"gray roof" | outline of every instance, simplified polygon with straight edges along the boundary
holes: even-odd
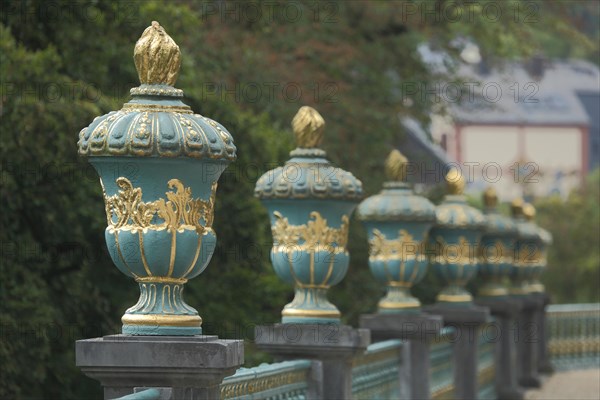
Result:
[[[600,95],[600,72],[597,66],[583,60],[547,61],[542,77],[537,79],[531,76],[522,64],[514,63],[506,65],[503,69],[493,69],[488,73],[480,73],[475,66],[464,64],[459,67],[457,75],[467,82],[479,83],[473,89],[473,100],[469,101],[469,96],[463,94],[461,102],[451,103],[451,112],[458,124],[489,124],[560,125],[590,125],[590,119],[583,104],[578,97],[578,92],[585,91],[596,95]],[[464,83],[460,88],[469,88]]]
[[[439,173],[427,173],[427,171],[440,171],[452,161],[441,147],[431,141],[430,137],[420,123],[413,118],[400,116],[399,121],[403,129],[406,134],[399,137],[395,145],[408,159],[413,165],[415,169],[409,177],[409,181],[419,183],[430,185],[434,185],[440,183]]]
[[[408,136],[408,141],[427,155],[427,159],[435,161],[445,165],[451,162],[445,151],[438,145],[432,142],[430,138],[418,121],[409,117],[400,117],[400,122]]]

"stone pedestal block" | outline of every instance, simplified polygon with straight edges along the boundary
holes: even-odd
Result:
[[[548,348],[548,337],[546,313],[546,306],[550,304],[551,300],[549,295],[543,292],[535,294],[539,299],[539,306],[536,312],[535,320],[536,318],[539,335],[538,348],[538,372],[548,374],[554,373],[554,369],[551,363]]]
[[[370,331],[365,329],[355,329],[349,326],[334,324],[275,324],[269,325],[257,326],[255,330],[255,342],[258,348],[273,355],[277,361],[293,359],[307,359],[318,360],[322,366],[322,381],[319,398],[330,399],[352,399],[352,360],[354,355],[364,352],[370,343]]]
[[[522,306],[520,301],[507,297],[500,298],[477,298],[476,304],[488,308],[493,316],[496,318],[496,323],[498,327],[498,334],[495,351],[495,388],[499,400],[519,400],[524,398],[524,391],[519,387],[518,383],[516,367],[517,361],[517,350],[515,340],[516,321]]]
[[[515,296],[521,303],[522,307],[517,320],[517,328],[515,333],[517,345],[517,373],[519,385],[528,388],[537,388],[541,386],[541,381],[538,372],[538,352],[540,337],[539,325],[536,317],[539,309],[542,307],[542,299],[535,295],[523,295],[521,296]]]
[[[479,307],[474,305],[464,306],[455,306],[443,303],[439,303],[431,306],[424,307],[423,311],[435,315],[440,315],[443,319],[445,326],[450,326],[456,329],[456,333],[453,339],[454,389],[455,398],[462,399],[477,399],[477,364],[478,330],[479,326],[489,321],[490,317],[489,310],[484,307]]]
[[[372,341],[382,341],[392,339],[400,339],[409,341],[408,364],[402,370],[400,381],[401,391],[403,398],[416,399],[427,399],[431,397],[429,380],[430,368],[430,342],[439,335],[443,325],[441,316],[420,313],[412,314],[408,313],[384,314],[378,314],[362,315],[360,319],[360,327],[370,329]]]
[[[136,387],[154,387],[171,388],[175,399],[220,399],[220,384],[225,377],[233,374],[244,362],[243,340],[221,340],[214,336],[141,336],[111,335],[103,337],[76,341],[76,365],[88,376],[100,382],[104,389],[104,399],[111,399],[133,393]]]

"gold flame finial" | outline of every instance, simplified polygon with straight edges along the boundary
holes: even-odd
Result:
[[[491,186],[487,187],[483,194],[483,201],[486,207],[491,208],[495,208],[497,205],[498,201],[498,197],[495,189]]]
[[[461,173],[457,168],[453,168],[446,174],[445,178],[447,185],[449,194],[453,194],[457,195],[459,194],[463,194],[465,185],[465,181]]]
[[[395,149],[390,152],[387,158],[385,164],[385,169],[386,175],[390,181],[406,181],[407,177],[407,172],[408,160],[401,152]]]
[[[307,106],[302,106],[292,120],[292,126],[296,139],[297,146],[301,148],[314,148],[319,146],[322,139],[325,122],[321,115],[314,108]]]
[[[145,30],[135,46],[134,53],[134,61],[141,84],[162,84],[173,86],[177,79],[181,63],[181,56],[179,47],[158,22],[153,21],[151,25]]]
[[[522,210],[523,214],[528,221],[532,221],[536,215],[536,211],[534,206],[533,205],[529,203],[525,203]]]
[[[512,201],[511,205],[511,209],[513,217],[518,217],[524,215],[523,209],[524,207],[524,202],[522,198],[517,198]]]

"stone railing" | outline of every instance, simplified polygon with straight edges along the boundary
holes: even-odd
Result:
[[[297,360],[271,364],[265,364],[252,368],[240,368],[235,375],[225,378],[221,386],[221,399],[237,399],[241,400],[270,399],[285,400],[318,398],[321,391],[320,386],[325,383],[319,381],[317,372],[313,373],[312,368],[319,368],[308,360]],[[403,342],[399,340],[390,340],[371,344],[364,353],[355,357],[352,362],[352,391],[354,399],[380,399],[399,398],[399,381],[402,365],[402,353]],[[310,377],[314,375],[315,379]]]
[[[389,340],[369,345],[366,352],[354,358],[352,372],[352,394],[355,399],[382,399],[399,398],[399,393],[400,385],[398,384],[400,371],[402,367],[402,350],[403,342],[399,340]]]
[[[241,368],[232,376],[225,378],[221,386],[221,399],[238,399],[242,400],[257,399],[298,400],[312,397],[310,392],[312,388],[310,377],[311,369],[311,360],[295,360],[271,364],[264,364],[251,368]]]
[[[328,384],[322,378],[320,361],[294,360],[270,364],[264,364],[251,368],[241,368],[233,375],[224,379],[220,387],[221,399],[237,399],[241,400],[268,399],[278,400],[297,399],[323,399],[323,387]],[[557,370],[600,367],[600,304],[565,304],[547,306],[549,343],[549,348],[552,364]],[[366,351],[355,356],[351,361],[352,399],[382,399],[403,398],[406,382],[405,377],[409,375],[411,366],[405,355],[408,343],[398,339],[377,342],[368,346]],[[455,376],[456,368],[453,347],[457,339],[457,329],[448,325],[431,341],[429,375],[432,399],[455,399]],[[493,319],[477,329],[477,399],[497,399],[497,382],[499,341],[497,335],[500,331]],[[138,388],[135,394],[126,396],[121,399],[174,399],[169,388],[154,389]]]
[[[552,363],[555,368],[559,370],[596,367],[600,369],[600,304],[564,304],[548,306],[547,311],[549,338],[549,350]]]
[[[444,327],[441,331],[439,336],[431,343],[430,362],[430,373],[431,395],[431,399],[452,399],[454,390],[454,374],[453,359],[452,338],[455,332],[454,328],[450,327]]]

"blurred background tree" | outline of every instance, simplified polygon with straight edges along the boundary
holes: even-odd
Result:
[[[76,156],[77,133],[96,116],[121,107],[128,99],[129,89],[138,85],[132,57],[134,43],[152,20],[158,20],[181,47],[184,62],[177,87],[184,89],[186,101],[197,112],[218,120],[233,133],[240,158],[226,170],[219,186],[214,229],[219,237],[218,247],[207,272],[187,285],[186,300],[198,309],[204,320],[204,331],[226,337],[252,338],[253,324],[279,321],[281,307],[293,297],[290,288],[280,283],[271,269],[268,253],[272,240],[266,212],[252,195],[255,181],[263,172],[285,161],[294,144],[288,124],[300,105],[314,105],[328,121],[323,145],[331,160],[363,180],[367,195],[378,191],[383,180],[382,167],[385,156],[403,134],[397,115],[409,115],[427,123],[431,111],[440,107],[433,96],[416,97],[411,104],[402,102],[405,82],[426,83],[440,78],[439,73],[428,69],[417,51],[422,42],[447,53],[449,66],[460,61],[456,38],[473,41],[492,62],[544,53],[559,57],[576,56],[599,61],[596,44],[598,9],[590,2],[556,2],[508,1],[494,4],[502,10],[493,24],[484,12],[487,1],[458,3],[473,10],[458,20],[408,12],[439,7],[444,1],[378,2],[297,1],[292,3],[196,1],[21,0],[1,2],[0,33],[0,143],[1,171],[0,348],[1,361],[0,398],[100,398],[99,384],[84,377],[74,366],[74,340],[119,332],[121,313],[137,299],[136,286],[112,265],[103,238],[105,223],[100,185],[92,168]],[[598,275],[597,230],[597,174],[586,189],[574,194],[565,204],[555,199],[539,201],[539,222],[555,234],[547,283],[560,301],[597,301],[598,295],[589,282]],[[347,323],[355,324],[360,313],[373,311],[383,291],[372,278],[367,267],[368,252],[364,229],[353,219],[349,247],[353,259],[346,279],[331,291],[332,301],[340,307]],[[425,302],[432,302],[440,284],[430,275],[414,292]],[[567,291],[561,270],[571,267],[578,293]],[[267,359],[252,349],[250,340],[246,351],[248,366]],[[579,242],[561,241],[567,232]],[[524,19],[533,8],[535,20]]]
[[[555,303],[573,303],[600,302],[600,209],[598,205],[600,198],[600,169],[589,175],[584,185],[578,190],[572,192],[565,202],[558,196],[538,199],[535,203],[537,210],[536,222],[552,233],[554,242],[549,249],[549,261],[548,268],[542,278],[547,290],[552,296]]]

